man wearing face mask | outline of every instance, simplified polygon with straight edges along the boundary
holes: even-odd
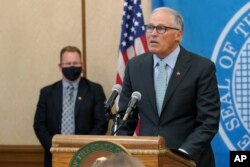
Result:
[[[104,107],[105,95],[102,86],[96,83],[92,82],[81,76],[81,74],[83,67],[83,63],[81,59],[81,52],[77,47],[71,46],[65,46],[60,53],[60,61],[59,68],[62,73],[62,80],[56,82],[41,89],[34,120],[34,124],[33,126],[37,137],[44,148],[45,154],[44,167],[52,167],[52,156],[50,152],[51,143],[52,139],[55,134],[68,134],[103,135],[107,132],[108,122],[105,118]]]

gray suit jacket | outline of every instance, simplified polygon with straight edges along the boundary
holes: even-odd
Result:
[[[220,111],[220,104],[214,63],[207,59],[189,52],[181,47],[179,55],[167,88],[161,115],[159,118],[157,111],[154,84],[153,57],[153,53],[146,53],[139,56],[135,57],[128,62],[126,68],[123,86],[119,102],[120,113],[124,113],[126,109],[132,93],[137,90],[142,94],[142,98],[138,103],[131,117],[118,132],[118,135],[132,135],[136,126],[138,113],[140,117],[140,135],[145,136],[157,136],[159,135],[164,137],[168,148],[175,149],[181,148],[187,151],[192,159],[194,159],[198,167],[207,167],[214,166],[214,160],[212,150],[210,144],[211,141],[218,130],[219,117]]]

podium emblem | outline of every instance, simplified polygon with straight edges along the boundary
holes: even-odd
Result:
[[[92,142],[81,148],[74,154],[70,162],[70,167],[91,167],[96,161],[100,161],[105,160],[105,159],[113,154],[115,154],[123,152],[129,154],[125,147],[117,143],[105,141],[94,141],[96,142]]]

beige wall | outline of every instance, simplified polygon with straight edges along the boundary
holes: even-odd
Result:
[[[35,110],[40,88],[57,80],[60,79],[61,75],[57,67],[59,54],[60,49],[64,46],[69,45],[74,45],[82,49],[81,0],[45,0],[41,1],[35,0],[1,0],[0,11],[1,11],[0,20],[0,92],[0,144],[37,144],[39,143],[34,134],[32,125]],[[123,4],[123,0],[86,0],[86,39],[87,77],[91,80],[99,83],[103,85],[107,97],[115,81],[116,69],[116,60],[118,53],[118,47],[120,35],[120,27]],[[148,20],[148,16],[150,11],[150,0],[142,0],[145,20]]]

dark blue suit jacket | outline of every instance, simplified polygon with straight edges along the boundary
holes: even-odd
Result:
[[[81,78],[79,84],[76,102],[75,107],[75,134],[84,134],[103,135],[106,133],[108,125],[108,121],[106,121],[104,110],[104,106],[105,96],[102,86],[96,83],[91,82],[85,78]],[[62,103],[62,80],[61,80],[53,84],[45,87],[41,89],[36,111],[34,119],[34,125],[33,125],[36,135],[41,143],[45,150],[45,166],[51,166],[51,156],[50,151],[52,137],[56,134],[61,134]]]
[[[135,91],[139,91],[142,95],[142,97],[128,122],[124,124],[118,132],[118,135],[132,135],[136,126],[138,113],[140,117],[140,135],[147,136],[163,136],[166,141],[166,147],[173,149],[181,148],[187,151],[192,159],[197,163],[197,167],[210,167],[214,166],[214,159],[210,143],[214,136],[217,132],[218,128],[220,109],[220,103],[214,63],[207,59],[189,52],[181,47],[179,55],[167,88],[161,115],[159,118],[157,111],[154,84],[153,55],[152,53],[146,53],[135,57],[127,63],[124,80],[119,102],[120,113],[124,113],[126,109],[132,93]]]

